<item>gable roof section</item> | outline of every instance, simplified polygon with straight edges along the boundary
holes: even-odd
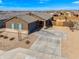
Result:
[[[8,11],[10,12],[6,11],[8,12],[3,11],[5,12],[0,12],[0,20],[9,19],[12,17],[19,15],[24,15],[26,13],[22,12],[14,12],[10,11],[12,12]]]
[[[36,12],[32,12],[32,14],[44,20],[47,20],[51,18],[53,16],[48,13],[42,13]]]
[[[28,15],[17,15],[19,16],[15,16],[17,17],[24,20],[28,23],[30,23],[38,20],[38,19]]]
[[[30,23],[38,20],[38,19],[29,15],[23,14],[7,14],[3,15],[0,15],[0,20],[8,21],[12,19],[11,18],[13,19],[15,17],[19,18],[27,22],[28,23]]]
[[[47,20],[51,18],[53,16],[49,15],[51,14],[45,13],[33,12],[31,13],[37,17],[29,16],[31,15],[21,14],[16,14],[14,13],[10,14],[12,13],[8,14],[0,14],[0,20],[9,20],[14,17],[18,17],[24,20],[29,23],[42,19],[40,20]]]
[[[5,20],[10,19],[14,16],[10,15],[0,15],[0,20]]]

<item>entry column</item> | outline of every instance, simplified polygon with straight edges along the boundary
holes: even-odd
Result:
[[[43,28],[46,29],[46,21],[44,19],[44,24]]]

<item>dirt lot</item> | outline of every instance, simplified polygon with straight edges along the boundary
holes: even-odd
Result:
[[[75,30],[73,33],[70,29],[69,31],[69,28],[65,27],[53,27],[56,29],[64,31],[68,34],[67,40],[62,41],[62,55],[67,57],[69,59],[79,59],[79,31]]]
[[[36,36],[32,35],[32,34],[27,37],[27,35],[25,34],[19,34],[18,36],[18,33],[8,32],[3,32],[1,33],[0,34],[0,50],[8,50],[13,49],[18,47],[29,48],[33,43],[36,39]],[[25,41],[29,40],[30,42],[30,43]],[[18,37],[19,35],[19,39]],[[7,38],[6,39],[6,37],[7,37]],[[15,39],[12,39],[13,38]],[[23,39],[20,39],[21,38]]]

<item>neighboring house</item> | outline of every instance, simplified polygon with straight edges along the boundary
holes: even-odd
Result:
[[[54,24],[55,22],[55,25],[60,26],[64,26],[66,21],[68,22],[70,20],[74,22],[79,20],[79,19],[78,15],[77,15],[72,12],[64,12],[64,15],[57,16],[53,15],[53,19],[55,20]]]
[[[14,16],[2,14],[0,16],[0,28],[5,28],[5,22],[13,17]]]
[[[4,22],[5,21],[1,19],[0,22],[0,28],[4,28],[5,27]]]
[[[66,17],[61,16],[55,17],[53,16],[54,21],[55,19],[54,25],[59,26],[63,26],[66,19],[64,18]]]

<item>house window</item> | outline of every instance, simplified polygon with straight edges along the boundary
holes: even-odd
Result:
[[[22,30],[23,28],[23,24],[19,24],[13,23],[11,25],[11,29],[13,29]]]
[[[18,24],[14,24],[14,29],[18,29]]]
[[[10,27],[12,29],[14,29],[14,23],[12,23]]]
[[[23,25],[22,24],[18,24],[19,30],[22,30],[23,29]]]

